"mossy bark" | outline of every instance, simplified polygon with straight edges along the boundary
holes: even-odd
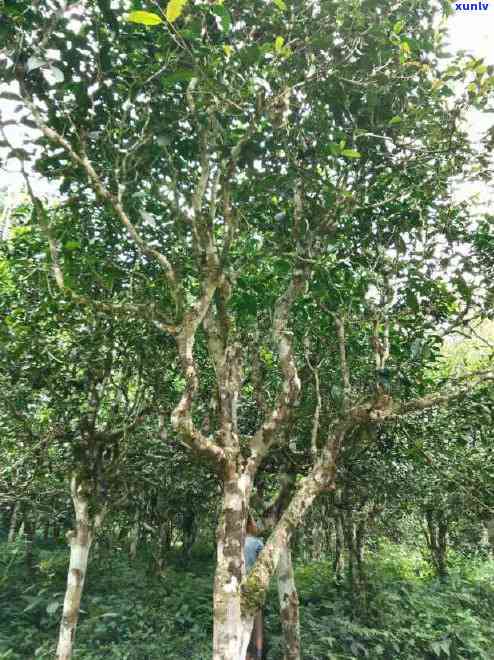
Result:
[[[295,583],[290,547],[285,545],[280,554],[280,558],[277,571],[278,589],[281,621],[284,639],[284,660],[300,660],[301,656],[300,634],[299,603],[298,595]]]
[[[217,538],[217,561],[214,590],[214,603],[213,660],[244,660],[253,625],[254,613],[242,609],[241,594],[241,586],[245,571],[243,552],[247,511],[247,503],[250,487],[249,481],[230,470],[224,485],[223,507],[218,527]]]
[[[426,513],[426,519],[427,525],[426,534],[426,538],[433,566],[438,576],[441,580],[445,580],[448,576],[448,522],[447,517],[443,511],[439,509],[435,511],[430,508]]]

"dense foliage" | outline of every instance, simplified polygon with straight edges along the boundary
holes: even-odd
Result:
[[[493,563],[455,557],[455,568],[447,585],[437,581],[420,554],[410,553],[395,545],[384,545],[368,564],[371,584],[366,611],[352,611],[352,592],[335,580],[329,559],[297,565],[296,579],[299,586],[304,656],[308,660],[349,660],[353,658],[406,658],[412,660],[451,658],[458,660],[488,660],[492,641],[491,622],[494,611]],[[149,573],[144,557],[132,564],[119,549],[99,549],[88,578],[88,587],[78,631],[78,648],[73,657],[83,660],[98,660],[103,657],[113,660],[152,660],[162,658],[173,660],[186,656],[194,660],[209,660],[211,656],[210,639],[212,626],[211,599],[213,546],[200,546],[185,566],[177,553],[170,555],[165,573],[158,579]],[[5,615],[0,623],[0,659],[19,660],[27,657],[52,658],[60,602],[59,596],[65,586],[65,554],[61,546],[40,541],[35,550],[40,572],[35,584],[26,579],[23,561],[25,552],[20,542],[8,549],[2,544],[2,588],[0,604]],[[270,592],[266,609],[267,660],[278,660],[282,657],[282,640],[275,594]]]
[[[52,655],[60,620],[56,658],[212,657],[216,660],[243,660],[257,613],[267,600],[268,658],[302,658],[489,658],[492,596],[488,583],[494,537],[492,266],[494,251],[491,215],[456,198],[458,181],[485,181],[489,174],[492,130],[481,144],[471,142],[464,126],[470,109],[492,110],[493,67],[470,56],[445,53],[442,17],[452,10],[444,0],[267,2],[88,0],[82,3],[32,2],[1,2],[0,156],[19,166],[25,189],[14,205],[8,192],[1,195],[0,300],[0,524],[3,536],[1,605],[10,614],[0,640],[5,658]],[[251,572],[246,572],[243,550],[250,510],[266,543]],[[69,568],[63,554],[64,538],[69,545]]]

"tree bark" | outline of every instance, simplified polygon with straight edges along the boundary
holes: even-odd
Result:
[[[36,526],[36,519],[32,511],[26,510],[24,517],[24,531],[26,547],[26,553],[25,560],[28,573],[32,575],[34,572],[34,557],[33,550]]]
[[[53,538],[55,541],[59,541],[60,540],[61,530],[60,532],[61,527],[59,523],[54,523],[53,526]]]
[[[487,537],[490,548],[489,554],[492,556],[494,553],[494,519],[490,519],[486,521],[485,525],[487,533]]]
[[[441,580],[445,580],[448,575],[447,557],[448,547],[448,526],[447,519],[443,511],[438,511],[428,510],[426,513],[426,520],[427,524],[426,533],[426,539],[429,547],[432,563],[436,571],[437,575]]]
[[[365,545],[367,529],[367,523],[366,519],[362,519],[356,524],[355,539],[355,544],[356,560],[359,576],[360,583],[365,585],[365,572],[364,561]]]
[[[15,539],[17,528],[18,515],[20,506],[18,502],[16,502],[13,509],[9,525],[8,542],[12,543]]]
[[[343,552],[344,546],[344,535],[341,514],[337,514],[334,519],[335,535],[334,555],[333,564],[334,577],[341,578],[344,570],[344,556]]]
[[[197,523],[194,511],[189,510],[185,513],[183,525],[183,553],[186,560],[190,559],[197,534]]]
[[[131,561],[135,560],[137,553],[137,548],[139,540],[140,534],[140,523],[139,514],[137,511],[135,514],[134,523],[129,533],[130,540],[129,547],[129,558]]]
[[[154,559],[155,569],[159,575],[163,572],[165,565],[165,558],[170,545],[170,533],[168,520],[160,523],[158,531],[158,537],[156,543],[156,549],[154,555]]]
[[[217,562],[215,578],[213,606],[214,611],[213,660],[244,660],[252,631],[255,612],[242,612],[241,593],[241,584],[245,571],[243,551],[247,513],[247,504],[250,487],[247,476],[240,477],[236,474],[225,480],[223,507],[218,527],[217,550]]]
[[[278,594],[280,606],[280,615],[284,640],[285,660],[300,660],[300,629],[298,600],[298,595],[293,572],[291,548],[288,544],[282,549],[277,569]],[[286,472],[280,479],[280,489],[274,501],[270,504],[265,512],[263,521],[265,528],[271,528],[277,524],[289,504],[295,488],[296,477],[294,473]]]
[[[56,655],[56,660],[71,660],[76,629],[79,615],[81,598],[86,574],[89,554],[95,531],[102,521],[104,516],[102,511],[91,521],[89,513],[89,502],[83,485],[73,475],[71,483],[71,492],[75,513],[75,531],[68,532],[68,538],[70,546],[70,558],[66,589]]]
[[[277,571],[278,589],[281,621],[284,639],[284,660],[300,660],[301,654],[300,637],[299,604],[298,594],[295,583],[290,547],[287,545],[281,550]]]

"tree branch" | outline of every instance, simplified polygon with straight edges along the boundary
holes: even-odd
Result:
[[[126,229],[141,254],[151,257],[156,260],[163,269],[175,299],[179,297],[180,291],[180,286],[170,261],[166,256],[148,244],[140,235],[119,201],[105,186],[87,156],[78,154],[64,137],[46,124],[32,101],[23,96],[22,100],[30,110],[36,124],[41,132],[51,141],[56,143],[64,149],[70,157],[72,161],[82,167],[98,196],[109,204]]]

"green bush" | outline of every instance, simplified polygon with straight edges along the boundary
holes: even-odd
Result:
[[[296,566],[296,577],[300,595],[302,639],[305,660],[344,660],[358,658],[374,660],[491,660],[494,637],[491,623],[494,616],[494,564],[488,561],[453,562],[454,570],[445,584],[430,576],[420,557],[388,544],[367,566],[368,589],[364,607],[357,607],[347,584],[335,582],[329,561]],[[146,558],[130,563],[125,553],[113,552],[111,556],[98,551],[90,564],[77,634],[75,660],[183,660],[207,660],[211,659],[213,551],[210,547],[197,555],[184,568],[179,554],[172,555],[163,576],[151,576]],[[25,574],[23,544],[4,545],[0,550],[0,612],[0,660],[48,659],[53,657],[65,585],[68,556],[66,548],[37,549],[37,574],[34,581]],[[276,592],[274,584],[269,593],[265,613],[268,660],[282,660],[282,644]]]

